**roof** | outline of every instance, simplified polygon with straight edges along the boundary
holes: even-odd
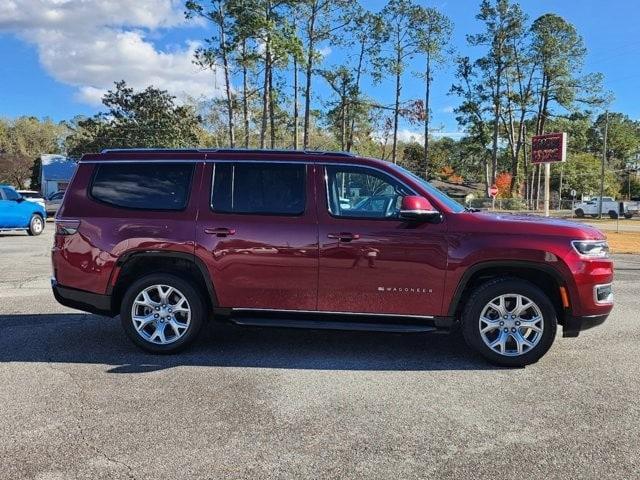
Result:
[[[42,174],[46,180],[70,180],[76,168],[77,164],[72,160],[62,155],[50,154],[41,154]]]

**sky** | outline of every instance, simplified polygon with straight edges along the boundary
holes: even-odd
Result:
[[[99,112],[101,95],[121,78],[135,88],[143,88],[150,84],[168,90],[179,98],[221,96],[223,83],[220,73],[200,69],[192,64],[193,51],[210,33],[205,23],[184,20],[182,0],[0,0],[0,118],[27,115],[52,118],[57,121]],[[521,0],[520,5],[531,20],[547,12],[557,13],[576,26],[588,50],[584,71],[604,73],[605,88],[613,92],[615,99],[610,108],[640,121],[640,38],[637,34],[640,21],[640,0]],[[475,18],[480,0],[418,0],[421,4],[437,8],[451,19],[454,25],[452,41],[456,54],[475,58],[480,52],[467,46],[465,34],[481,32],[481,25]],[[454,80],[452,64],[435,72],[432,101],[434,135],[457,137],[461,135],[453,110],[460,100],[447,94]],[[377,85],[365,84],[365,94],[383,103],[393,103],[393,81],[390,77]],[[402,96],[404,100],[424,98],[424,84],[419,78],[407,75]],[[338,65],[347,59],[348,53],[335,46],[320,45],[327,65]],[[322,79],[314,82],[314,105],[319,106],[332,101],[332,93]],[[419,139],[421,128],[404,123],[401,127],[401,137]],[[381,0],[361,0],[363,5],[374,11],[380,10],[385,2]],[[418,71],[422,65],[419,57],[410,66],[411,71]]]

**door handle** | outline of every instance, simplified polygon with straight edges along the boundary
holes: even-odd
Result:
[[[326,236],[331,239],[337,239],[340,241],[345,242],[349,242],[353,240],[357,240],[361,237],[359,236],[361,235],[347,232],[341,232],[339,233],[330,233]]]
[[[207,234],[215,235],[218,237],[226,237],[232,235],[236,233],[235,229],[223,227],[218,227],[220,228],[205,228],[204,231]]]

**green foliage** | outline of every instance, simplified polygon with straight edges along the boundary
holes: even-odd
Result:
[[[106,148],[139,148],[162,147],[173,148],[197,145],[200,120],[191,107],[175,105],[174,98],[165,91],[151,87],[139,92],[134,92],[124,81],[116,82],[116,88],[106,93],[102,101],[107,110],[89,118],[76,119],[69,127],[73,133],[65,140],[69,156],[78,157],[85,153],[94,153]]]
[[[632,120],[626,115],[621,113],[609,113],[608,119],[607,136],[607,145],[609,161],[617,169],[623,168],[627,160],[634,154],[640,151],[640,122]],[[588,144],[591,151],[595,153],[601,154],[603,147],[603,137],[605,125],[605,114],[600,114],[588,131]]]
[[[582,195],[595,195],[599,194],[600,184],[601,158],[589,153],[579,153],[575,154],[569,154],[566,162],[563,166],[563,191],[566,192],[575,189],[579,198]],[[620,185],[615,173],[610,170],[605,170],[605,194],[616,197],[620,194]],[[557,191],[559,187],[559,166],[552,173],[552,188]]]
[[[640,198],[640,177],[632,173],[628,177],[621,182],[621,190],[624,195],[628,198]]]
[[[53,153],[59,153],[61,138],[65,131],[63,126],[55,123],[49,119],[41,120],[34,117],[19,117],[13,120],[0,120],[0,181],[13,184],[20,188],[24,188],[28,179],[31,178],[36,181],[32,188],[38,188],[38,175],[34,173],[34,163],[42,154]]]

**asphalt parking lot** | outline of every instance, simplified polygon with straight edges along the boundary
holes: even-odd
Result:
[[[206,331],[194,348],[178,356],[160,357],[141,353],[125,338],[118,321],[66,309],[55,302],[49,288],[52,224],[37,238],[20,233],[0,234],[0,479],[81,479],[358,478],[640,478],[640,256],[616,257],[615,311],[605,324],[574,339],[558,338],[551,350],[538,364],[522,369],[496,369],[468,351],[456,335],[405,335],[226,328]]]

